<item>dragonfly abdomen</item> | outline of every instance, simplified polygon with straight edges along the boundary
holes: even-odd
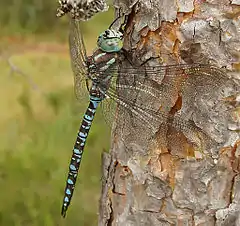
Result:
[[[70,161],[68,177],[67,179],[64,198],[63,201],[62,211],[61,213],[63,217],[65,217],[67,209],[70,203],[73,193],[74,190],[77,177],[79,168],[81,161],[86,141],[96,110],[97,107],[102,100],[102,98],[93,96],[90,96],[90,102],[88,107],[85,113],[79,130],[77,136],[77,138],[74,145],[72,156]]]

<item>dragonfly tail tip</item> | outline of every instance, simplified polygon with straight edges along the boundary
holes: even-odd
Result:
[[[66,210],[63,206],[62,208],[61,215],[64,219],[66,216]]]

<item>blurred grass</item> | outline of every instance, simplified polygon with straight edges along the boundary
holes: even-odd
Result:
[[[0,59],[0,104],[1,108],[0,115],[0,129],[1,133],[0,140],[1,146],[0,171],[1,175],[0,180],[0,226],[30,226],[73,225],[90,226],[97,225],[98,200],[100,195],[101,179],[101,154],[104,149],[108,151],[110,139],[110,131],[98,111],[88,138],[77,184],[72,202],[67,215],[66,219],[61,219],[60,214],[66,177],[73,146],[81,120],[87,106],[87,100],[83,103],[78,103],[74,97],[73,84],[73,78],[70,66],[67,43],[63,41],[58,42],[54,41],[54,36],[41,38],[45,36],[23,36],[18,39],[12,39],[7,36],[2,37],[1,46],[5,54],[11,55],[11,61],[37,84],[37,88],[33,89],[24,76],[17,73],[9,74],[10,68],[6,61]],[[107,27],[111,23],[96,17],[84,27],[90,32],[85,35],[89,49],[93,49],[99,32]]]
[[[56,1],[40,0],[0,0],[0,36],[7,35],[12,34],[10,35],[19,36],[36,34],[40,35],[44,34],[50,37],[54,33],[58,35],[57,37],[64,36],[62,31],[68,28],[68,21],[66,16],[61,18],[60,20],[56,19],[56,10],[59,5],[57,0]],[[101,13],[97,15],[94,24],[97,28],[106,22],[108,22],[110,17],[112,19],[114,15],[112,7],[107,12]],[[84,25],[85,30],[84,31],[85,33],[92,29],[89,27]],[[107,1],[110,6],[112,5],[112,1]]]

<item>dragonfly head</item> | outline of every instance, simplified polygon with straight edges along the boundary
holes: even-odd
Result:
[[[123,35],[120,31],[116,31],[112,29],[108,29],[102,33],[98,38],[97,45],[98,43],[98,46],[102,51],[110,53],[113,52],[117,52],[121,50],[123,46]]]

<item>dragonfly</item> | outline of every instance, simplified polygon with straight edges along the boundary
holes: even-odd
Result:
[[[108,110],[113,112],[114,117],[118,111],[118,118],[122,119],[123,123],[127,129],[130,123],[135,124],[145,130],[146,137],[140,138],[135,130],[136,139],[142,139],[142,144],[148,143],[149,137],[156,133],[161,126],[168,125],[183,133],[189,140],[197,146],[201,146],[201,144],[212,145],[216,141],[201,128],[195,125],[193,121],[189,119],[183,120],[179,114],[170,115],[166,106],[172,102],[172,97],[171,92],[175,92],[177,86],[176,82],[181,88],[176,94],[196,96],[199,92],[203,94],[216,91],[220,93],[220,87],[229,80],[224,71],[215,66],[199,64],[185,64],[158,66],[153,66],[143,65],[135,66],[125,59],[125,51],[123,51],[123,32],[119,30],[110,28],[99,35],[97,42],[97,48],[91,56],[87,56],[79,21],[70,18],[70,27],[69,42],[72,68],[74,75],[75,92],[78,99],[81,99],[84,86],[88,88],[89,98],[89,104],[82,120],[72,152],[63,200],[61,215],[65,217],[72,198],[86,142],[96,111],[100,103],[104,101],[111,103]]]

